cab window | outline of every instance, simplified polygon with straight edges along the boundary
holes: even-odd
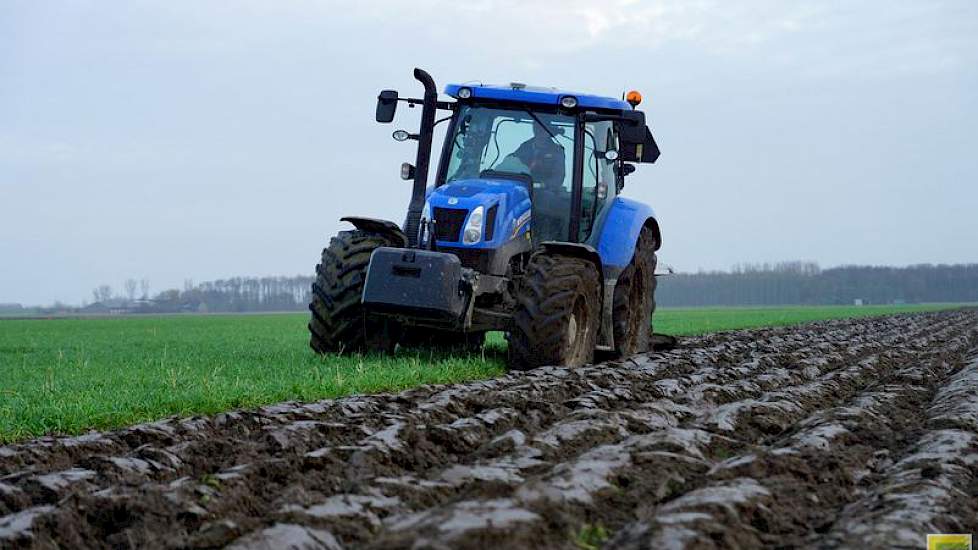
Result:
[[[618,147],[617,133],[612,121],[585,123],[584,140],[584,157],[583,161],[581,218],[579,240],[584,241],[589,237],[597,216],[603,206],[617,191],[617,172],[616,168]],[[609,156],[608,151],[616,152]]]

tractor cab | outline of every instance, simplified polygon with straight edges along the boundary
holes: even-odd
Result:
[[[640,135],[643,147],[647,138],[651,151],[657,156],[658,150],[651,136],[633,129],[645,130],[644,118],[627,102],[549,88],[536,88],[514,83],[507,86],[448,85],[445,92],[459,101],[443,149],[437,185],[468,184],[479,181],[516,181],[524,188],[530,201],[531,237],[535,244],[549,241],[582,242],[588,240],[599,210],[624,186],[625,159],[620,150],[621,126],[627,124],[634,135]]]
[[[471,267],[491,268],[499,276],[508,266],[492,261],[493,251],[516,238],[523,240],[527,252],[545,242],[586,243],[604,206],[610,204],[624,185],[624,176],[635,169],[625,161],[652,162],[659,156],[658,147],[646,127],[643,113],[634,110],[641,100],[634,91],[628,101],[514,83],[505,86],[449,84],[444,93],[455,99],[455,103],[436,103],[440,108],[452,110],[452,115],[441,120],[450,122],[433,186],[427,189],[419,222],[418,243],[421,247],[455,252]],[[389,90],[379,96],[378,113],[387,99],[397,93]],[[395,139],[422,138],[401,130],[395,132]],[[410,165],[401,172],[416,179],[421,175]]]
[[[324,252],[313,290],[311,344],[318,351],[370,346],[367,341],[378,334],[387,345],[403,343],[418,331],[469,341],[495,329],[511,334],[512,366],[587,363],[598,348],[624,355],[648,346],[656,251],[662,240],[652,208],[618,195],[637,163],[654,163],[660,152],[645,121],[637,91],[619,99],[515,83],[507,85],[450,84],[443,91],[452,101],[441,101],[431,76],[417,68],[414,76],[426,89],[423,98],[401,98],[395,90],[384,90],[378,97],[376,120],[391,123],[399,103],[423,107],[418,133],[400,129],[392,133],[396,141],[418,141],[415,163],[401,164],[401,179],[414,181],[404,224],[364,218],[347,218],[358,230],[342,233]],[[431,186],[429,180],[434,127],[443,122],[448,124]],[[347,263],[363,273],[353,278]],[[550,313],[533,303],[559,308]],[[436,120],[438,110],[450,114]]]
[[[444,156],[444,172],[438,179],[439,186],[429,198],[441,203],[442,196],[474,188],[493,189],[503,185],[516,188],[514,199],[526,204],[513,209],[514,218],[519,224],[519,216],[525,216],[520,228],[512,228],[523,234],[528,228],[528,222],[532,217],[534,229],[532,235],[538,242],[567,240],[570,221],[574,170],[575,136],[574,118],[553,110],[530,110],[536,107],[517,109],[471,103],[459,106],[457,120],[447,137]],[[475,233],[463,236],[463,244],[475,244],[478,240]]]

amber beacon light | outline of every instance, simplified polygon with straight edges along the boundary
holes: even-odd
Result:
[[[633,109],[639,105],[642,101],[642,95],[638,91],[632,90],[627,93],[626,100],[632,107]]]

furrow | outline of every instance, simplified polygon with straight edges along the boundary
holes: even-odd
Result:
[[[467,384],[424,387],[396,394],[347,398],[300,405],[292,403],[190,419],[171,419],[115,432],[71,438],[46,438],[0,450],[0,545],[212,547],[234,543],[244,547],[285,545],[407,547],[482,547],[489,545],[573,547],[585,523],[619,531],[613,541],[640,548],[653,542],[693,547],[710,540],[736,545],[813,543],[813,533],[796,526],[806,521],[826,532],[842,528],[838,511],[866,499],[906,457],[933,451],[938,442],[917,438],[908,412],[929,400],[937,381],[959,364],[965,350],[974,345],[976,313],[965,311],[821,323],[798,327],[736,332],[690,339],[680,349],[581,369],[545,368]],[[959,372],[928,410],[933,433],[967,432],[978,414],[966,395],[973,381]],[[881,431],[901,434],[890,441],[873,436]],[[793,482],[821,500],[812,503],[802,489],[790,491]],[[819,469],[833,472],[823,488]],[[960,470],[947,483],[967,481]],[[772,509],[789,518],[780,524]]]
[[[926,423],[919,437],[909,448],[908,452],[883,470],[879,481],[861,498],[844,509],[823,543],[826,547],[843,543],[869,547],[921,547],[923,533],[973,533],[978,531],[978,500],[975,490],[978,480],[978,410],[975,397],[978,393],[978,359],[974,359],[939,388],[926,412]]]
[[[952,367],[945,359],[964,355],[978,336],[973,328],[969,333],[951,338],[946,347],[932,346],[929,354],[891,354],[889,370],[881,372],[878,382],[863,384],[851,399],[837,406],[817,410],[798,423],[791,432],[713,465],[696,488],[662,504],[638,509],[639,520],[624,526],[609,545],[618,548],[714,548],[774,546],[782,547],[811,546],[823,540],[844,507],[874,489],[878,472],[894,462],[892,457],[904,444],[905,438],[922,424],[920,412]],[[920,342],[938,341],[954,332],[945,327]],[[852,539],[841,537],[829,546],[848,545]],[[958,393],[965,391],[959,383]]]

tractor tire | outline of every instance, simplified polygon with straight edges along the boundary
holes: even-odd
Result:
[[[509,337],[509,365],[511,369],[523,370],[544,365],[579,366],[593,362],[601,313],[601,284],[598,270],[592,262],[579,258],[554,254],[536,254],[531,258],[517,296],[517,305],[514,315],[514,328]]]
[[[398,329],[393,321],[369,317],[364,312],[361,301],[366,272],[372,252],[380,246],[393,246],[385,237],[358,230],[340,232],[323,251],[321,263],[316,266],[316,278],[312,286],[311,302],[309,306],[311,317],[308,327],[310,334],[310,347],[318,353],[392,352],[397,342]]]
[[[406,328],[400,342],[401,346],[419,348],[427,348],[435,350],[458,351],[465,353],[477,353],[484,347],[486,331],[468,332],[460,332],[445,330],[414,327]]]
[[[652,346],[652,318],[655,308],[654,294],[657,282],[654,274],[657,260],[655,252],[657,243],[651,230],[644,227],[640,233],[632,260],[622,273],[615,288],[613,308],[614,357],[625,358],[635,354],[649,351]]]

